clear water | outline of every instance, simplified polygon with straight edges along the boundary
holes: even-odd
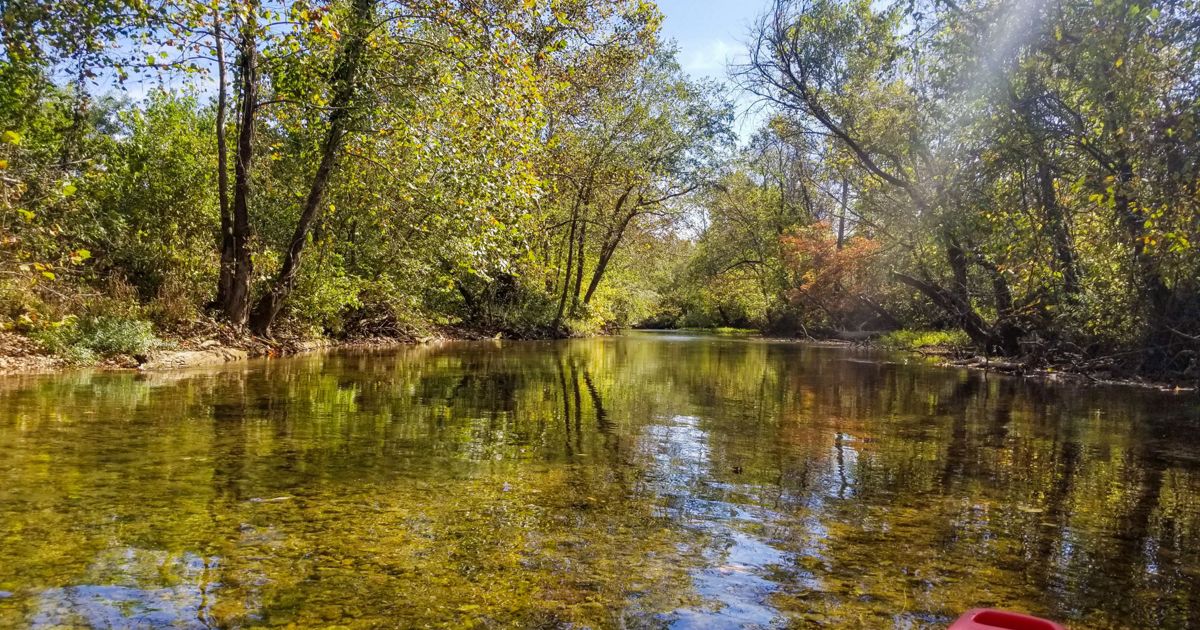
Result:
[[[1009,607],[1055,618],[1078,628],[1200,628],[1200,408],[1194,398],[1130,389],[1057,386],[930,366],[862,352],[747,339],[636,334],[580,341],[463,343],[380,352],[318,355],[203,371],[156,374],[84,374],[0,379],[0,627],[441,627],[654,628],[793,627],[944,628],[960,611],[977,606]]]

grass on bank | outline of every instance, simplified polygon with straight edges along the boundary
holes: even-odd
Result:
[[[676,330],[683,332],[689,332],[722,335],[736,336],[755,335],[760,334],[760,331],[756,329],[728,327],[713,327],[709,328],[699,327],[687,327]]]
[[[898,330],[887,334],[879,339],[879,345],[885,349],[901,351],[932,352],[964,353],[972,349],[971,339],[963,332],[958,330]]]

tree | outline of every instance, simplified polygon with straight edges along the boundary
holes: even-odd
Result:
[[[344,42],[335,57],[329,88],[330,94],[327,126],[320,150],[320,160],[314,173],[302,206],[299,219],[277,276],[255,306],[250,321],[251,328],[256,334],[267,336],[287,296],[291,293],[306,245],[319,212],[342,145],[352,122],[357,94],[360,89],[360,76],[372,30],[376,27],[376,0],[353,0],[342,38]]]
[[[611,75],[607,83],[599,87],[600,97],[559,122],[553,139],[557,167],[552,177],[567,194],[557,198],[564,218],[552,228],[564,230],[560,246],[566,250],[561,276],[557,280],[558,304],[554,327],[591,303],[612,262],[631,230],[648,229],[650,219],[667,220],[684,212],[678,201],[701,188],[711,176],[722,142],[728,141],[730,112],[711,88],[692,84],[686,79],[672,55],[660,52],[637,65]]]
[[[1196,272],[1194,198],[1185,182],[1194,182],[1196,134],[1190,123],[1195,101],[1196,41],[1191,3],[1110,3],[1089,7],[980,2],[895,5],[835,0],[778,0],[759,22],[747,64],[736,71],[741,84],[771,108],[802,169],[778,181],[806,182],[804,204],[848,218],[851,231],[866,230],[881,247],[870,266],[884,269],[897,284],[913,289],[935,307],[933,318],[881,286],[875,306],[935,325],[953,323],[985,351],[1005,355],[1065,355],[1096,364],[1113,365],[1103,354],[1138,345],[1141,370],[1185,371],[1197,355],[1193,322],[1200,311],[1192,278]],[[715,219],[707,238],[715,238],[737,214],[715,197],[706,204]],[[731,249],[726,262],[761,268],[783,258],[760,249],[753,257]],[[780,208],[788,188],[778,185]]]

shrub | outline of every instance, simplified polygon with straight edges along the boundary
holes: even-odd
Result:
[[[146,321],[107,316],[94,317],[80,320],[73,315],[62,320],[45,325],[30,334],[45,350],[75,363],[90,363],[101,357],[120,355],[141,355],[163,344],[154,334],[152,325]]]
[[[192,287],[173,275],[168,277],[159,288],[157,294],[142,310],[143,315],[158,325],[162,330],[177,331],[186,330],[201,318],[200,301],[196,295],[208,295],[207,291],[203,291],[198,287]]]
[[[40,313],[46,310],[45,306],[37,296],[31,282],[16,278],[0,280],[0,325],[7,327],[20,327],[21,318]]]
[[[30,331],[29,335],[45,350],[56,355],[67,356],[73,348],[79,347],[82,336],[75,316],[69,316],[61,320],[43,325]]]
[[[146,321],[111,317],[97,317],[86,320],[82,328],[82,345],[87,348],[103,356],[122,355],[136,355],[143,354],[161,344],[160,340],[154,335],[152,323]]]
[[[906,350],[911,351],[937,349],[957,352],[969,350],[972,345],[968,336],[960,330],[936,331],[925,330],[927,331],[899,330],[889,333],[880,339],[880,344],[885,348],[895,350]]]

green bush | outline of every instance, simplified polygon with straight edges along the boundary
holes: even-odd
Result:
[[[970,349],[972,345],[970,340],[966,334],[959,330],[949,330],[945,331],[935,330],[899,330],[888,334],[881,338],[879,343],[885,348],[895,350],[906,350],[911,351],[937,349],[951,351],[964,351]]]
[[[340,336],[344,333],[346,314],[363,306],[361,295],[366,283],[352,276],[344,275],[339,264],[328,264],[324,269],[313,266],[301,273],[300,280],[288,306],[289,312],[298,328],[303,329],[304,334],[311,337]]]
[[[0,281],[0,326],[19,329],[22,325],[22,318],[28,318],[30,314],[37,314],[46,310],[44,305],[34,292],[32,282],[18,279],[5,279]]]
[[[83,337],[81,344],[103,356],[122,355],[136,355],[143,354],[157,346],[162,342],[154,335],[152,323],[146,321],[109,317],[99,317],[86,320],[82,329]]]
[[[690,332],[698,332],[715,335],[728,336],[750,336],[759,334],[760,331],[750,328],[742,328],[722,326],[714,327],[684,328],[679,330]]]
[[[75,349],[84,349],[80,344],[82,337],[76,316],[69,316],[61,320],[44,325],[30,331],[29,336],[37,342],[42,348],[51,353],[69,358],[73,354],[78,354]],[[75,357],[81,359],[86,357]]]
[[[51,323],[31,332],[30,336],[47,351],[76,363],[90,363],[101,357],[120,355],[139,356],[163,344],[154,333],[152,325],[147,321],[108,316],[93,317],[81,320],[72,315],[60,321]]]

